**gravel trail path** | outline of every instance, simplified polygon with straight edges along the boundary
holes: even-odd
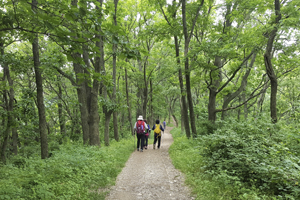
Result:
[[[191,195],[189,189],[184,184],[184,176],[176,169],[175,169],[169,157],[168,150],[173,141],[172,135],[170,133],[172,127],[167,127],[162,137],[162,144],[160,149],[153,149],[153,145],[148,145],[148,150],[144,150],[144,152],[135,151],[130,157],[122,171],[117,178],[116,185],[111,188],[109,193],[106,198],[106,200],[137,200],[141,199],[148,200],[187,200],[194,199]],[[150,137],[154,136],[152,131]]]

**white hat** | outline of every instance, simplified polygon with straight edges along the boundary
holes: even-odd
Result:
[[[136,119],[139,120],[143,120],[143,116],[142,115],[138,115],[140,116]]]

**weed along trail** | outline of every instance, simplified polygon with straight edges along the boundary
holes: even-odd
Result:
[[[140,199],[149,200],[147,199],[156,200],[165,200],[170,199],[183,200],[194,199],[191,195],[188,188],[184,184],[184,177],[173,165],[169,156],[168,150],[173,141],[172,135],[170,133],[172,127],[167,127],[162,137],[161,149],[154,149],[152,144],[148,145],[148,150],[144,150],[143,152],[135,151],[130,157],[122,171],[118,176],[116,181],[116,185],[111,188],[109,193],[106,198],[106,200],[131,200]],[[151,137],[153,137],[153,132],[151,132]]]

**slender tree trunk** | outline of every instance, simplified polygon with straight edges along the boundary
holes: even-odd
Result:
[[[245,103],[244,106],[244,119],[247,120],[248,116],[248,108],[247,107],[248,103]],[[243,102],[247,101],[246,100],[246,94],[245,93],[247,92],[243,92],[242,97]]]
[[[83,136],[83,143],[88,145],[90,136],[89,131],[89,108],[88,110],[89,99],[87,95],[88,94],[88,90],[86,80],[81,80],[79,74],[81,74],[85,73],[83,68],[79,62],[81,58],[81,54],[75,52],[72,56],[75,61],[73,63],[73,67],[76,77],[77,89],[77,93],[79,105],[81,116],[81,124]],[[78,1],[76,0],[72,0],[71,3],[72,6],[77,6]]]
[[[2,145],[1,154],[1,159],[3,163],[6,163],[6,154],[5,154],[8,143],[9,136],[13,126],[14,126],[13,108],[14,106],[14,97],[13,80],[11,79],[9,67],[5,62],[3,65],[4,77],[4,81],[6,82],[7,80],[9,87],[9,93],[5,88],[4,93],[4,98],[6,106],[5,106],[7,110],[7,123],[6,128],[4,132],[4,140]],[[4,47],[2,42],[0,45],[1,50],[1,54],[3,57],[4,53]],[[7,97],[8,94],[8,99]]]
[[[117,44],[113,44],[113,83],[114,83],[112,99],[116,105],[117,102],[116,95],[116,62],[117,58],[116,54],[117,48]],[[116,141],[119,141],[118,123],[118,113],[116,109],[115,109],[113,113],[113,119],[114,133],[114,137]],[[117,10],[118,0],[114,0],[115,10],[113,18],[114,22],[114,25],[117,26]],[[115,37],[117,37],[116,35]]]
[[[269,37],[266,49],[264,56],[264,60],[267,73],[271,83],[271,103],[270,101],[271,118],[273,123],[277,123],[278,119],[277,118],[277,108],[276,104],[277,98],[277,89],[278,85],[277,78],[276,74],[273,68],[271,60],[272,60],[272,56],[271,54],[273,46],[274,41],[278,30],[277,26],[280,22],[281,18],[280,7],[280,1],[278,0],[274,0],[276,18],[275,21],[275,25],[273,30],[269,33]]]
[[[178,38],[177,36],[174,36],[175,42],[176,57],[177,61],[178,69],[178,73],[180,86],[181,94],[182,112],[181,112],[183,120],[182,121],[184,122],[184,126],[186,134],[186,135],[189,139],[191,135],[190,134],[189,122],[188,113],[187,105],[185,97],[185,93],[183,81],[183,77],[181,68],[180,63],[179,45]]]
[[[37,102],[39,117],[39,128],[41,143],[41,158],[44,159],[48,157],[48,151],[47,130],[47,125],[45,113],[44,99],[43,92],[43,81],[41,69],[40,70],[39,52],[38,35],[35,35],[35,37],[33,40],[32,46],[33,56],[35,75],[36,79],[37,95]],[[37,4],[37,0],[32,0],[32,9],[36,11]]]
[[[106,146],[109,146],[109,125],[112,113],[113,113],[113,109],[109,108],[108,106],[104,104],[102,108],[103,108],[103,112],[105,115],[105,120],[104,137],[104,141]],[[102,69],[102,74],[105,75],[106,75],[105,63],[104,56],[104,37],[102,34],[100,37],[100,44],[101,42],[100,49],[100,65]],[[102,88],[103,94],[104,99],[108,100],[108,95],[106,86],[105,86],[102,81]],[[98,0],[101,4],[102,5],[103,0]]]
[[[154,121],[153,106],[153,86],[152,79],[150,79],[150,92],[151,90],[150,97],[150,118],[149,123],[152,125],[154,125]]]
[[[245,74],[242,79],[240,87],[234,92],[228,94],[224,99],[224,100],[223,104],[222,109],[226,109],[231,101],[235,99],[235,98],[243,92],[247,85],[247,80],[253,66],[256,58],[256,53],[254,53],[251,60],[250,64]],[[223,120],[225,119],[226,111],[222,111],[221,119]]]
[[[106,111],[104,112],[105,114],[105,124],[104,137],[104,141],[106,146],[109,146],[109,126],[110,120],[112,113],[111,109],[110,111]]]
[[[215,109],[216,111],[216,104],[215,106],[217,92],[213,88],[209,88],[209,96],[208,111],[208,120],[213,121],[211,122],[215,122],[216,120],[216,114]]]
[[[17,130],[14,126],[12,129],[12,133],[13,145],[13,151],[14,155],[17,155],[18,153],[18,135]]]
[[[182,13],[183,29],[185,41],[184,51],[185,61],[185,71],[186,85],[187,97],[190,114],[191,126],[192,132],[192,136],[195,138],[197,135],[195,120],[195,116],[194,114],[192,96],[191,91],[190,76],[189,61],[188,54],[190,38],[188,35],[187,29],[186,16],[186,0],[183,0],[182,3]],[[195,15],[198,16],[198,15],[199,14]]]
[[[211,86],[207,89],[209,89],[209,95],[208,112],[208,120],[215,122],[216,118],[216,97],[218,93],[217,91],[220,83],[222,79],[221,76],[221,71],[219,70],[217,72],[217,78],[212,78],[213,81]],[[220,69],[221,63],[221,58],[218,56],[216,56],[215,59],[214,66],[218,69]]]
[[[99,127],[99,123],[100,119],[98,111],[99,110],[98,101],[98,96],[99,88],[100,84],[97,78],[94,78],[93,81],[93,86],[91,89],[90,101],[89,118],[89,144],[92,145],[100,146]],[[101,69],[101,59],[98,55],[96,58],[95,66],[94,67],[95,73],[100,73]],[[101,48],[101,42],[96,42],[96,46],[99,48]]]
[[[238,109],[237,113],[238,111],[237,117],[238,121],[240,121],[241,109],[239,107]],[[241,103],[241,98],[240,95],[238,99],[240,99],[238,101],[240,105]]]
[[[144,81],[143,96],[142,103],[143,101],[143,108],[142,106],[143,112],[142,110],[143,115],[142,113],[144,119],[147,119],[147,110],[148,94],[148,85],[146,73],[147,67],[147,61],[145,61],[144,65],[144,69],[143,74],[144,72]],[[149,52],[149,49],[148,50]]]
[[[62,88],[60,84],[58,84],[58,96],[59,100],[58,105],[58,111],[59,119],[60,131],[63,138],[67,137],[66,136],[65,122],[65,118],[63,114],[62,96]]]
[[[41,143],[41,158],[44,159],[48,157],[48,150],[47,131],[47,125],[45,113],[44,99],[43,94],[42,76],[41,69],[38,67],[40,66],[39,59],[38,39],[37,35],[33,42],[32,46],[34,61],[34,66],[36,79],[37,95],[37,100],[39,119],[39,127]],[[36,4],[35,5],[38,3],[35,0]]]
[[[128,84],[128,79],[127,70],[125,67],[125,76],[126,92],[126,98],[128,110],[128,118],[131,131],[131,134],[134,134],[133,129],[132,121],[131,106],[129,101],[129,97]]]
[[[261,93],[259,98],[257,102],[257,113],[261,112],[261,114],[263,110],[262,107],[265,97],[267,89],[268,89],[268,85],[266,83],[263,88],[262,93]],[[268,77],[267,76],[265,81],[267,82],[268,81]]]
[[[184,126],[185,128],[184,121],[184,112],[182,104],[182,99],[180,96],[180,103],[181,117],[181,131],[183,134],[184,130]]]
[[[84,144],[88,144],[89,142],[89,125],[88,120],[89,115],[88,110],[86,93],[86,89],[79,76],[80,73],[83,73],[82,69],[80,65],[74,61],[73,66],[76,76],[76,81],[78,85],[77,90],[77,94],[79,103],[81,122],[83,137],[83,142]],[[77,57],[78,59],[80,56],[80,54],[74,54],[73,56]]]

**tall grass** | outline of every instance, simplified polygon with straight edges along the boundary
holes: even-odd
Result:
[[[106,194],[104,188],[114,184],[114,181],[128,159],[133,150],[133,138],[121,140],[120,142],[111,142],[110,147],[93,147],[89,146],[85,147],[79,144],[71,144],[61,145],[59,150],[53,151],[53,155],[46,160],[42,160],[37,156],[27,158],[21,157],[15,157],[11,159],[7,165],[1,166],[0,175],[0,199],[104,199]]]

